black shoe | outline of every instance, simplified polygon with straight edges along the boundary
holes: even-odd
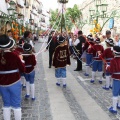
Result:
[[[79,69],[75,69],[74,71],[81,71]]]
[[[51,66],[48,67],[51,68]]]
[[[105,73],[104,72],[102,76],[105,80],[106,78]]]

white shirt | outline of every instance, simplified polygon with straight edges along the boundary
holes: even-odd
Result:
[[[104,40],[102,43],[101,41],[101,44],[105,50],[107,48],[106,43]]]
[[[115,46],[119,46],[120,48],[120,39],[117,43],[115,40]]]
[[[70,37],[69,42],[69,46],[72,46],[72,39]]]
[[[33,40],[30,40],[30,44],[33,48],[34,46],[34,45],[32,41]]]
[[[78,39],[76,39],[74,43],[73,41],[73,45],[77,46],[78,43],[80,43],[80,40]]]

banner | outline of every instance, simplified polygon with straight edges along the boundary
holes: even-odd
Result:
[[[109,21],[109,29],[112,29],[114,26],[114,18],[111,18]]]

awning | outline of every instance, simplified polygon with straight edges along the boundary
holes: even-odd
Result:
[[[33,18],[34,20],[34,15],[33,14],[30,15],[32,20]]]
[[[17,3],[20,8],[23,8],[24,6],[24,0],[17,0]]]
[[[32,13],[35,15],[37,15],[37,11],[34,9],[33,8]]]

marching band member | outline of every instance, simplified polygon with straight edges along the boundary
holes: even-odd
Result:
[[[21,56],[23,53],[23,49],[24,39],[22,39],[24,38],[20,39],[16,48],[15,51],[18,51]],[[26,88],[26,81],[23,74],[21,74],[21,81],[23,88]]]
[[[68,45],[66,45],[65,40],[65,38],[61,36],[60,36],[58,41],[60,45],[56,47],[53,58],[53,65],[55,68],[55,77],[57,78],[57,82],[56,85],[59,86],[60,86],[60,80],[62,79],[64,89],[66,86],[66,65],[70,65],[70,55],[68,47]]]
[[[113,100],[112,98],[113,102],[112,107],[109,108],[109,111],[112,113],[117,113],[117,108],[120,109],[120,63],[119,65],[120,61],[120,47],[118,46],[114,46],[113,49],[114,54],[115,54],[114,58],[110,61],[110,65],[108,65],[106,66],[106,70],[112,74],[113,82],[113,90],[112,88]]]
[[[86,49],[86,71],[84,75],[87,76],[89,76],[90,65],[92,62],[93,58],[93,54],[88,52],[88,49],[91,44],[93,47],[94,43],[94,40],[92,36],[93,35],[88,35],[87,37],[87,41],[84,46],[83,49],[83,53]]]
[[[99,45],[100,41],[99,37],[98,39],[97,37],[95,40],[95,45],[91,46],[92,47],[88,49],[88,52],[93,54],[93,59],[94,61],[92,65],[93,65],[92,72],[92,78],[90,82],[93,83],[94,83],[95,79],[95,75],[97,71],[98,71],[100,79],[99,78],[99,83],[102,84],[102,60],[103,59],[99,58],[98,53],[99,50],[102,54],[104,50],[103,46]]]
[[[13,39],[9,39],[9,37],[5,35],[1,35],[0,38],[0,51],[1,49],[0,56],[0,91],[3,101],[3,114],[4,120],[10,120],[11,112],[11,107],[12,107],[14,112],[15,120],[21,120],[21,88],[20,73],[23,73],[25,71],[25,67],[23,61],[15,53],[10,51],[11,48],[15,45],[15,41]]]
[[[110,61],[114,58],[114,54],[113,53],[112,48],[114,44],[113,39],[109,38],[110,39],[105,40],[107,48],[105,50],[101,55],[100,51],[99,54],[98,52],[100,59],[101,57],[106,59],[107,64],[111,65],[110,64]],[[109,90],[109,86],[111,89],[112,86],[110,82],[111,76],[111,74],[110,73],[106,71],[106,84],[103,88],[103,89],[108,90]]]
[[[24,54],[27,54],[23,56],[23,60],[25,61],[25,68],[26,68],[24,76],[25,76],[26,82],[26,93],[25,98],[29,98],[30,96],[30,90],[31,92],[31,99],[34,100],[35,100],[35,87],[34,83],[35,73],[34,66],[35,68],[36,62],[35,56],[36,55],[32,54],[32,47],[29,43],[25,43],[23,46]]]

